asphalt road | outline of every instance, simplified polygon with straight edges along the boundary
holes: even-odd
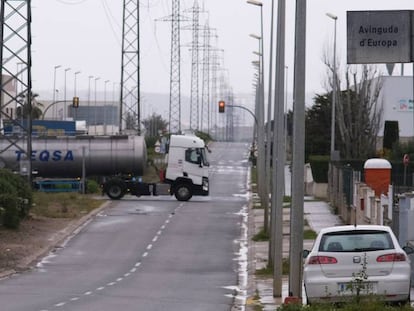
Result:
[[[194,197],[190,202],[179,202],[171,197],[126,197],[119,201],[115,201],[82,228],[60,248],[45,258],[31,271],[0,280],[0,311],[96,310],[103,311],[155,310],[182,311],[213,311],[230,310],[235,302],[243,302],[243,288],[246,282],[246,211],[249,198],[247,184],[248,171],[247,152],[248,145],[241,143],[214,143],[211,147],[210,197]]]

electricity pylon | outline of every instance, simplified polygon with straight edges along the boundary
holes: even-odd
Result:
[[[31,166],[32,140],[32,120],[31,116],[32,110],[32,92],[31,69],[31,0],[1,0],[1,5],[0,12],[1,16],[0,35],[0,83],[1,87],[0,100],[0,137],[4,139],[6,143],[0,152],[0,154],[7,150],[13,146],[20,150],[23,154],[15,170],[19,170],[22,175],[27,175],[30,183],[32,177]],[[4,127],[5,123],[14,128],[19,128],[18,134],[4,135]],[[22,114],[26,114],[26,120],[18,120],[15,116],[18,107]]]
[[[140,49],[139,10],[139,0],[123,0],[123,17],[122,40],[122,53],[121,76],[120,103],[120,109],[119,132],[132,131],[139,135],[141,134],[140,80]]]

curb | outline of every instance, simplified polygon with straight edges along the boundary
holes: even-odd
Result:
[[[90,220],[103,210],[107,208],[111,203],[111,201],[105,201],[100,207],[95,209],[86,215],[77,220],[72,221],[64,228],[55,234],[51,239],[48,244],[35,253],[21,260],[16,267],[16,269],[7,270],[0,273],[0,279],[5,278],[17,273],[31,269],[33,265],[52,251],[58,245],[62,243],[72,236],[74,236],[80,231],[76,231],[79,229]]]
[[[254,310],[254,306],[257,305],[257,299],[255,298],[256,292],[256,282],[255,273],[256,269],[255,248],[255,243],[251,240],[254,235],[255,224],[254,219],[254,214],[252,217],[254,200],[255,199],[251,198],[249,203],[248,210],[248,269],[247,267],[248,274],[248,279],[246,296],[247,296],[245,307],[246,311]]]

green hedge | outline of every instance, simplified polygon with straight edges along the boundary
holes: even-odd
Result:
[[[313,180],[318,183],[327,183],[328,181],[328,173],[330,157],[326,155],[313,155],[309,156],[309,162],[311,166],[312,172]]]

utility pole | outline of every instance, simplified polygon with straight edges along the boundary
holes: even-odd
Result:
[[[169,119],[169,123],[170,133],[181,133],[181,101],[180,68],[180,62],[181,58],[180,51],[180,0],[172,0],[171,30],[171,52],[170,75],[170,96]]]
[[[285,90],[284,85],[285,55],[285,22],[286,0],[278,0],[278,7],[277,26],[276,30],[277,34],[276,65],[276,77],[275,86],[274,129],[273,146],[272,189],[271,196],[272,200],[272,237],[274,240],[273,256],[274,260],[273,265],[273,288],[275,297],[281,297],[282,291],[282,268],[283,260],[282,256],[283,248],[283,204],[285,173],[284,175],[285,165],[285,150],[284,127],[284,94]]]
[[[192,11],[192,40],[191,47],[192,53],[191,76],[191,86],[190,109],[190,130],[194,131],[199,129],[200,124],[199,119],[200,114],[199,111],[199,69],[199,52],[200,48],[199,41],[199,28],[200,8],[197,0],[194,0]]]
[[[201,117],[201,131],[207,129],[207,133],[210,134],[210,129],[212,108],[211,104],[214,103],[214,107],[216,105],[215,101],[211,102],[210,91],[210,81],[211,59],[211,52],[212,48],[210,44],[210,38],[212,37],[211,30],[207,21],[204,26],[203,33],[203,49],[202,72],[202,84]]]
[[[0,155],[13,145],[25,154],[24,160],[20,160],[20,173],[28,178],[30,184],[32,177],[31,160],[32,146],[32,103],[31,54],[31,0],[1,0],[0,17],[0,85],[1,89],[0,94],[0,130],[2,134],[4,130],[4,121],[8,121],[12,125],[19,128],[24,135],[2,136],[11,144],[3,150],[0,150]],[[13,112],[13,107],[19,106],[23,114],[23,105],[27,105],[27,118],[26,122],[18,121]],[[18,69],[16,73],[16,65]]]
[[[217,76],[220,64],[218,60],[218,55],[217,51],[213,51],[212,53],[211,70],[211,97],[213,105],[213,111],[212,109],[213,118],[211,126],[214,130],[215,135],[215,139],[218,139],[218,117],[217,104],[218,100],[217,91],[217,86],[218,78]]]
[[[181,133],[181,91],[180,68],[181,55],[180,50],[181,46],[180,37],[180,21],[188,21],[188,19],[184,19],[180,14],[180,0],[172,0],[172,15],[156,20],[159,21],[171,21],[171,40],[170,73],[170,87],[169,110],[169,133]]]
[[[293,141],[292,182],[292,193],[290,237],[290,264],[289,287],[289,294],[296,297],[302,297],[302,263],[303,241],[304,205],[304,159],[305,131],[303,125],[305,121],[305,87],[306,43],[306,0],[296,0],[295,54],[294,81],[294,120]]]
[[[137,135],[141,135],[141,118],[140,95],[140,45],[139,10],[139,0],[123,0],[123,16],[122,39],[122,53],[121,76],[120,98],[119,119],[119,133],[121,133],[125,130],[133,130]],[[132,124],[126,120],[133,120]],[[124,129],[124,125],[130,127]]]

